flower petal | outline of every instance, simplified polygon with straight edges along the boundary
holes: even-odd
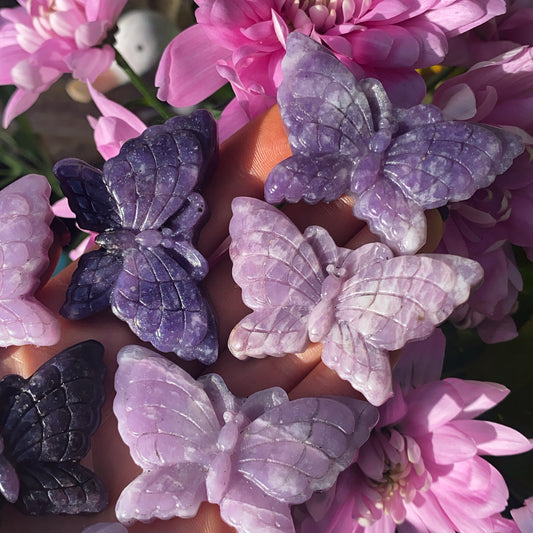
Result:
[[[18,89],[13,94],[9,100],[4,110],[2,125],[3,128],[7,128],[13,119],[28,109],[34,104],[38,97],[39,93],[23,90],[25,89]]]
[[[455,420],[449,424],[470,437],[476,445],[478,450],[478,454],[485,455],[512,455],[526,452],[533,449],[533,445],[530,440],[514,429],[506,426],[488,421],[480,420]]]
[[[400,424],[403,433],[415,436],[427,433],[433,431],[456,417],[462,411],[462,407],[459,396],[452,386],[443,381],[430,383],[412,391],[407,398],[408,412],[405,418]]]
[[[470,419],[476,417],[501,402],[510,392],[505,386],[495,383],[470,380],[463,380],[456,378],[447,378],[444,381],[453,387],[461,399],[463,406],[462,413],[458,418]]]
[[[68,65],[71,70],[73,77],[84,82],[93,82],[99,75],[110,67],[114,59],[114,51],[111,46],[107,45],[101,48],[92,48],[74,51],[68,58]]]
[[[209,96],[225,84],[226,80],[217,73],[216,66],[218,60],[231,60],[231,52],[210,41],[201,25],[197,24],[186,29],[173,39],[163,53],[155,78],[155,85],[160,88],[157,95],[160,100],[166,101],[175,107],[186,107],[196,104]]]
[[[436,429],[434,432],[418,437],[417,441],[423,452],[424,459],[429,458],[432,462],[442,465],[446,465],[468,460],[476,455],[478,450],[474,441],[468,435],[456,428],[450,423]]]
[[[533,531],[533,497],[527,499],[524,503],[524,507],[519,508],[511,510],[511,514],[516,523],[520,529],[521,533],[528,533]]]

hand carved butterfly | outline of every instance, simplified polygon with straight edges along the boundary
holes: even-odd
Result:
[[[81,228],[99,233],[95,240],[102,248],[82,256],[69,286],[61,314],[69,319],[81,319],[111,306],[113,313],[126,322],[138,337],[164,352],[172,351],[184,359],[197,359],[206,364],[212,363],[219,354],[215,320],[209,304],[197,284],[208,272],[207,262],[192,244],[195,232],[206,211],[205,200],[196,190],[214,162],[217,151],[216,123],[208,111],[197,111],[188,116],[173,117],[164,124],[150,127],[139,137],[126,142],[117,156],[106,161],[102,172],[77,159],[65,159],[56,164],[54,171]]]
[[[101,481],[89,470],[78,463],[86,455],[90,447],[90,439],[100,423],[100,410],[104,400],[104,380],[103,347],[99,342],[89,340],[67,348],[42,365],[28,380],[16,375],[9,375],[0,380],[0,494],[8,501],[17,505],[24,513],[32,515],[49,514],[71,514],[100,512],[107,504],[107,493]]]
[[[371,429],[377,422],[377,410],[366,402],[348,398],[307,398],[290,401],[283,389],[277,387],[255,393],[245,400],[233,396],[220,376],[213,374],[203,376],[196,381],[178,366],[145,348],[128,345],[118,353],[119,367],[115,376],[116,395],[113,406],[122,438],[129,447],[133,459],[144,471],[124,489],[116,505],[116,517],[127,525],[136,520],[168,519],[177,516],[185,518],[195,516],[203,500],[219,504],[222,519],[242,533],[272,532],[289,533],[294,531],[289,505],[306,501],[314,491],[327,489],[333,485],[339,473],[351,464],[359,447],[368,439]]]
[[[53,234],[49,226],[54,216],[49,205],[50,185],[44,176],[33,174],[23,177],[9,185],[0,191],[0,346],[31,344],[40,345],[52,345],[58,342],[60,334],[60,327],[54,315],[33,296],[40,283],[40,277],[49,265],[48,250],[53,240]]]
[[[233,200],[233,215],[229,228],[232,241],[229,250],[233,263],[233,278],[242,289],[242,300],[253,312],[241,320],[231,332],[228,344],[230,350],[237,358],[275,356],[301,352],[312,342],[323,342],[322,360],[375,405],[381,405],[392,393],[391,374],[388,351],[402,348],[406,342],[425,338],[459,305],[467,300],[471,288],[482,280],[482,268],[474,261],[457,256],[442,254],[393,257],[391,250],[383,243],[371,243],[354,250],[338,247],[326,230],[317,226],[309,226],[303,235],[287,216],[271,205],[256,199],[241,197]]]
[[[321,201],[330,202],[347,193],[354,197],[354,216],[366,221],[371,229],[398,254],[415,253],[426,241],[426,225],[424,210],[467,199],[478,189],[490,185],[496,176],[508,169],[514,158],[523,151],[524,145],[518,137],[498,128],[460,121],[445,121],[439,108],[433,105],[418,105],[408,109],[394,108],[379,81],[369,78],[358,82],[348,68],[323,46],[302,34],[294,32],[287,37],[287,53],[282,63],[283,80],[278,91],[278,101],[284,123],[289,130],[289,141],[294,155],[283,161],[272,170],[265,184],[265,199],[270,203],[307,201],[310,205]]]

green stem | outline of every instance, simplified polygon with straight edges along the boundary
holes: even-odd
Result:
[[[125,71],[133,85],[134,85],[143,97],[146,103],[159,113],[160,116],[165,120],[169,119],[172,115],[162,103],[145,84],[143,81],[134,71],[123,56],[115,49],[115,58],[119,66]]]

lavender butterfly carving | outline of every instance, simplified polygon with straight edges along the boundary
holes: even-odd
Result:
[[[100,410],[104,400],[104,381],[103,346],[95,341],[85,341],[64,350],[45,363],[28,380],[16,375],[9,375],[0,380],[0,493],[5,500],[15,504],[26,514],[74,514],[100,511],[107,506],[107,493],[101,481],[89,470],[78,463],[89,451],[91,436],[96,430],[100,422]]]
[[[308,398],[289,401],[285,392],[277,387],[256,393],[245,399],[234,398],[219,375],[213,374],[203,376],[196,381],[180,368],[163,357],[139,346],[127,346],[118,353],[119,367],[115,376],[116,397],[113,406],[121,436],[130,449],[133,459],[144,471],[124,489],[116,505],[116,517],[127,526],[136,520],[168,519],[177,516],[185,518],[195,516],[202,501],[219,504],[222,518],[240,533],[268,532],[289,533],[294,531],[289,505],[306,501],[314,491],[330,488],[340,472],[351,464],[359,447],[368,439],[370,431],[377,421],[377,410],[366,402],[348,398]]]
[[[228,344],[230,350],[237,358],[275,356],[303,352],[310,342],[323,342],[322,360],[375,405],[381,405],[392,393],[391,374],[388,351],[402,348],[406,342],[425,338],[459,305],[467,300],[471,288],[482,280],[482,267],[474,261],[457,256],[441,254],[393,257],[391,250],[383,243],[371,243],[354,250],[338,247],[326,230],[317,226],[309,226],[303,235],[287,216],[271,205],[256,199],[241,197],[233,200],[233,215],[229,228],[232,241],[229,250],[233,265],[233,278],[242,289],[242,300],[253,312],[241,320],[231,332]]]
[[[366,221],[372,230],[397,253],[414,253],[424,244],[426,237],[424,210],[467,199],[478,189],[490,185],[496,176],[504,172],[525,147],[518,137],[498,128],[460,121],[445,121],[439,108],[432,105],[418,105],[408,109],[394,108],[379,81],[369,78],[358,82],[348,68],[324,47],[302,34],[294,32],[287,37],[287,53],[282,63],[283,80],[278,91],[278,102],[294,155],[283,161],[272,170],[265,184],[265,199],[271,203],[305,201],[312,204],[322,201],[331,202],[347,192],[354,198],[354,216]]]
[[[71,281],[61,313],[68,319],[81,319],[111,306],[113,313],[126,322],[137,336],[162,351],[175,353],[184,359],[197,359],[206,364],[212,363],[219,354],[215,320],[211,308],[198,284],[208,272],[207,260],[191,245],[206,210],[204,198],[196,191],[210,170],[217,153],[216,123],[208,111],[197,111],[188,116],[173,117],[164,124],[150,127],[139,137],[126,142],[117,156],[106,161],[102,172],[77,159],[65,159],[56,164],[54,171],[81,228],[99,233],[95,240],[102,248],[82,256]]]
[[[49,203],[50,185],[44,176],[32,174],[23,177],[4,188],[0,193],[0,346],[31,344],[40,345],[53,345],[59,340],[60,328],[56,317],[33,296],[40,283],[40,277],[49,265],[48,250],[54,238],[50,226],[53,216]]]

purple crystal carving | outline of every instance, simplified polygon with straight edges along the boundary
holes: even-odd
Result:
[[[242,289],[243,302],[254,311],[241,320],[232,331],[228,343],[229,349],[237,358],[275,356],[303,352],[310,342],[323,342],[322,360],[375,405],[381,405],[392,393],[391,374],[388,351],[402,348],[406,342],[425,338],[459,305],[468,299],[471,287],[480,283],[483,269],[474,261],[457,256],[442,254],[393,257],[392,251],[383,243],[371,243],[354,250],[338,247],[326,230],[317,226],[309,226],[303,235],[287,216],[275,207],[256,199],[241,197],[232,201],[233,216],[230,223],[231,246],[229,250],[233,263],[233,278]]]
[[[65,159],[56,164],[54,171],[81,228],[99,233],[96,241],[102,248],[82,256],[71,281],[61,313],[68,319],[82,319],[110,306],[115,315],[126,322],[138,337],[164,352],[174,352],[185,360],[197,359],[206,364],[212,363],[219,354],[215,320],[211,308],[198,284],[208,272],[207,262],[191,243],[206,210],[205,201],[197,191],[217,155],[216,123],[208,111],[197,111],[188,116],[173,117],[164,124],[150,127],[139,137],[126,142],[118,155],[105,163],[102,172],[77,159]]]
[[[302,34],[294,32],[287,37],[287,53],[282,63],[283,81],[278,91],[278,101],[284,123],[288,129],[293,156],[283,161],[272,170],[265,184],[265,199],[271,203],[305,201],[312,204],[322,201],[330,202],[347,193],[354,197],[354,216],[366,221],[372,230],[397,253],[415,253],[426,241],[426,225],[424,210],[467,199],[478,189],[490,185],[496,176],[504,172],[525,147],[517,136],[498,128],[460,121],[445,121],[439,108],[433,105],[418,105],[408,109],[394,108],[379,81],[369,78],[358,82],[349,70],[323,46]]]
[[[107,504],[107,493],[101,481],[89,470],[78,463],[89,452],[91,435],[95,432],[100,422],[100,410],[104,400],[104,378],[103,347],[99,342],[89,340],[67,348],[42,365],[28,380],[16,375],[9,375],[0,380],[0,494],[8,501],[16,504],[24,513],[32,515],[94,513],[103,510]]]
[[[49,226],[54,216],[49,205],[50,185],[44,176],[32,174],[23,177],[9,185],[0,191],[0,346],[31,344],[43,346],[57,344],[60,334],[60,328],[56,317],[34,297],[34,293],[39,286],[41,276],[49,265],[48,250],[53,240],[53,234]]]
[[[289,505],[306,501],[313,492],[331,487],[340,472],[349,466],[377,420],[377,410],[366,402],[348,398],[308,398],[289,401],[286,393],[278,387],[258,392],[245,399],[233,397],[220,376],[213,374],[203,376],[196,381],[177,365],[141,346],[127,346],[118,353],[119,368],[116,373],[114,410],[122,438],[129,447],[133,459],[144,471],[124,489],[116,505],[116,517],[127,525],[137,520],[146,522],[155,518],[166,519],[176,516],[185,518],[195,516],[203,500],[219,504],[222,518],[240,533],[254,533],[265,531],[294,532]]]

